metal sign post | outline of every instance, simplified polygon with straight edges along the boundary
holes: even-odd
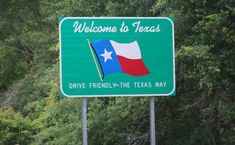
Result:
[[[87,141],[87,98],[83,97],[82,100],[82,127],[83,133],[82,131],[83,137],[83,145],[87,145],[88,144]]]
[[[150,141],[151,145],[157,145],[156,142],[155,127],[155,102],[154,97],[150,97]]]
[[[87,97],[100,97],[133,96],[150,96],[150,133],[151,145],[156,145],[155,125],[154,102],[154,96],[176,96],[175,90],[176,86],[175,81],[175,52],[174,47],[175,43],[174,32],[174,19],[169,17],[59,17],[59,34],[60,56],[60,91],[62,97],[82,97],[82,113],[83,145],[87,145]]]

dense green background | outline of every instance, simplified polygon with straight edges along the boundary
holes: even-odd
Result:
[[[59,28],[61,33],[60,39],[61,67],[61,80],[62,84],[61,89],[62,93],[66,96],[72,97],[81,97],[81,95],[94,95],[98,96],[103,95],[120,95],[149,94],[147,95],[154,94],[159,96],[164,95],[171,95],[174,91],[175,84],[174,79],[174,40],[173,42],[174,37],[173,33],[174,29],[173,22],[168,18],[102,18],[70,18],[68,17],[61,20]],[[144,63],[150,72],[148,75],[137,77],[122,73],[108,75],[104,77],[103,81],[100,80],[87,40],[93,41],[103,39],[113,40],[120,43],[130,43],[134,41],[137,41],[139,45]],[[118,32],[114,33],[74,33],[74,22],[78,22],[81,24],[86,23],[86,26],[91,26],[92,21],[94,22],[94,26],[116,26]],[[89,83],[116,83],[120,84],[120,82],[130,82],[130,89],[124,88],[89,88]],[[132,23],[140,21],[142,26],[160,26],[160,32],[151,33],[149,32],[136,33]],[[154,87],[148,88],[134,88],[134,82],[151,82]],[[69,83],[86,83],[86,89],[69,89]],[[166,82],[168,86],[161,88],[154,88],[155,82]],[[128,25],[129,31],[122,34],[119,30],[123,21],[126,27]]]
[[[234,45],[235,37],[234,8],[235,4],[234,0],[191,0],[187,1],[181,0],[98,0],[69,0],[65,1],[59,0],[0,0],[0,130],[0,145],[20,144],[45,145],[66,145],[81,144],[81,99],[59,99],[59,73],[58,16],[175,16],[176,68],[177,97],[156,97],[156,118],[157,140],[160,145],[235,145],[235,52]],[[89,145],[126,145],[130,144],[149,145],[149,97],[114,97],[112,98],[89,98],[88,103],[88,129]]]

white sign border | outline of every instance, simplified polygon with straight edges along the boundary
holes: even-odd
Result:
[[[173,94],[175,90],[176,86],[175,83],[175,48],[174,31],[174,24],[172,20],[170,18],[166,17],[65,17],[60,21],[59,26],[59,38],[60,52],[59,56],[60,62],[60,90],[63,95],[69,98],[88,97],[119,97],[124,96],[122,97],[129,96],[169,96]],[[62,83],[62,57],[61,40],[61,26],[64,21],[71,19],[164,19],[169,21],[172,25],[172,34],[173,52],[173,88],[169,93],[161,94],[128,94],[106,95],[70,95],[66,94],[63,90]]]

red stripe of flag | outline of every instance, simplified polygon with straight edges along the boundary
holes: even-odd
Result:
[[[141,76],[146,75],[150,73],[144,64],[142,59],[130,59],[120,56],[118,56],[118,58],[120,62],[123,72],[134,76]]]

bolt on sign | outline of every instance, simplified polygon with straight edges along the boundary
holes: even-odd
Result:
[[[175,63],[174,40],[174,24],[172,19],[167,17],[59,17],[60,60],[60,90],[62,95],[68,97],[94,97],[117,96],[171,96],[175,95]]]

